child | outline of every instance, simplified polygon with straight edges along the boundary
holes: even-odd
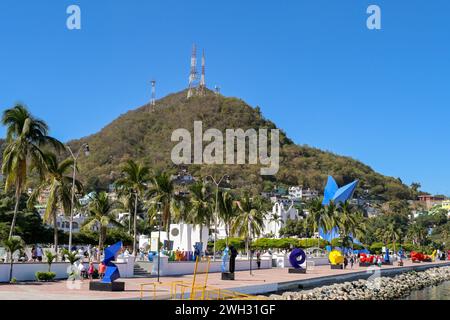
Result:
[[[88,274],[89,280],[93,280],[93,275],[95,271],[95,270],[93,262],[91,262],[89,263]]]
[[[103,279],[106,269],[106,267],[103,263],[102,261],[99,265],[99,275],[100,279]]]

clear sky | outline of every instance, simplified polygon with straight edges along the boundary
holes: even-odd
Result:
[[[450,1],[446,0],[326,0],[265,1],[261,0],[194,1],[154,0],[27,0],[0,0],[0,110],[10,107],[16,102],[24,102],[36,115],[48,121],[53,135],[65,141],[94,133],[123,113],[150,100],[150,79],[158,80],[158,97],[187,88],[191,47],[193,42],[207,51],[207,82],[209,86],[220,85],[223,95],[238,96],[254,106],[259,105],[264,115],[286,131],[296,143],[307,144],[361,160],[383,174],[399,177],[407,184],[417,180],[427,192],[450,194],[450,89]],[[66,29],[66,7],[75,3],[81,7],[82,30]],[[367,30],[367,8],[371,4],[380,5],[382,12],[382,31]]]

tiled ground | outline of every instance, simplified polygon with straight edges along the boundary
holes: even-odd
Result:
[[[117,293],[89,291],[89,281],[74,284],[63,281],[48,283],[26,283],[13,285],[5,284],[0,285],[0,300],[18,299],[25,300],[100,300],[116,299],[140,299],[140,284],[157,282],[155,278],[148,279],[140,278],[133,278],[131,279],[120,279],[126,283],[126,291]],[[331,270],[329,266],[316,266],[315,269],[310,271],[306,274],[289,274],[287,269],[278,269],[254,270],[252,275],[247,271],[236,272],[236,281],[222,281],[220,273],[209,274],[208,285],[217,288],[226,289],[259,285],[267,285],[304,279],[321,278],[319,277],[347,274],[368,270],[364,268],[355,267],[351,270]],[[160,279],[164,283],[169,283],[173,281],[183,280],[192,283],[192,275],[187,276],[173,277],[164,277]],[[157,291],[157,299],[163,299],[168,297],[170,290],[170,286],[158,286]],[[144,297],[148,299],[152,297],[152,286],[147,286],[144,292]],[[449,261],[439,261],[432,264],[440,265]],[[394,266],[383,266],[383,269],[398,268]],[[405,260],[405,266],[409,266],[414,265],[410,262]]]

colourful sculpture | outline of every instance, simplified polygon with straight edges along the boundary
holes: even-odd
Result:
[[[229,257],[229,249],[230,248],[226,247],[223,252],[222,259],[221,269],[223,273],[227,272],[227,268],[226,268]]]
[[[306,259],[306,254],[302,249],[296,248],[290,253],[289,259],[291,266],[295,268],[296,269],[304,269],[300,266],[305,263]]]
[[[329,205],[332,200],[336,205],[344,202],[352,198],[354,192],[359,182],[357,179],[353,182],[340,188],[339,189],[336,182],[332,176],[329,176],[328,179],[327,184],[325,188],[324,193],[323,205]]]
[[[338,250],[333,250],[329,255],[329,260],[332,265],[340,265],[344,263],[344,257],[340,251]]]
[[[120,273],[117,266],[111,261],[114,261],[122,248],[122,243],[121,241],[105,249],[104,255],[104,259],[102,262],[106,267],[106,271],[104,276],[101,282],[104,283],[111,283],[120,278]]]
[[[433,251],[432,255],[427,255],[420,252],[411,251],[411,258],[412,262],[430,262],[434,261],[436,257],[437,251]]]
[[[324,198],[322,204],[327,207],[332,201],[336,205],[343,203],[351,199],[358,185],[359,181],[357,180],[349,184],[339,188],[336,182],[332,176],[329,176],[324,192]],[[321,238],[330,242],[334,239],[340,237],[338,227],[334,227],[331,231],[325,232],[322,227],[319,230],[319,234]],[[354,243],[360,244],[356,239],[352,239]]]
[[[364,253],[363,252],[360,256],[360,263],[365,264],[375,264],[376,262],[376,256],[370,255],[368,255]]]

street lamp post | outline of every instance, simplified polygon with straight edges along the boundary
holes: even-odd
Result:
[[[131,193],[133,194],[135,198],[134,213],[133,226],[134,230],[133,235],[133,253],[132,253],[136,260],[137,252],[136,248],[137,244],[137,213],[138,197],[138,193],[136,192]]]
[[[251,223],[252,219],[249,217],[248,227],[249,233],[249,249],[248,247],[249,252],[249,256],[250,266],[249,271],[250,269],[250,275],[253,276],[252,271],[252,259],[253,255],[251,247],[252,236]]]
[[[90,152],[90,149],[89,144],[85,143],[79,149],[76,154],[73,153],[71,149],[68,145],[66,147],[74,161],[73,166],[73,173],[71,201],[70,226],[69,224],[69,251],[71,251],[72,245],[73,222],[74,207],[75,197],[75,193],[76,173],[77,161],[80,155],[80,153],[83,149],[86,156],[89,156]]]
[[[216,247],[217,233],[217,229],[218,209],[218,197],[219,187],[222,181],[226,178],[228,183],[229,181],[229,175],[224,175],[218,182],[215,180],[213,176],[207,176],[206,179],[210,178],[216,186],[216,201],[215,205],[214,224],[214,233],[213,252],[213,261],[215,261],[216,255]]]

